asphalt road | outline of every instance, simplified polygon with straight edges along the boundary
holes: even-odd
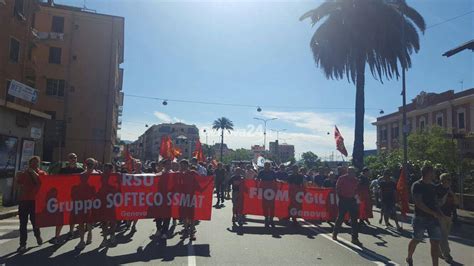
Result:
[[[406,231],[401,234],[393,230],[388,230],[378,224],[378,213],[377,211],[371,225],[363,229],[360,235],[360,241],[365,245],[361,248],[350,244],[350,228],[345,228],[336,242],[331,239],[331,227],[328,223],[316,224],[300,220],[301,226],[297,227],[283,221],[276,223],[277,227],[273,229],[265,229],[263,225],[263,217],[249,216],[247,222],[242,229],[232,228],[231,221],[231,204],[228,200],[225,208],[213,209],[212,221],[202,221],[198,226],[197,240],[192,242],[187,239],[183,242],[177,233],[182,227],[178,225],[172,238],[166,241],[151,241],[149,237],[156,231],[152,220],[139,220],[136,233],[132,235],[130,231],[122,232],[116,237],[119,244],[115,247],[106,249],[98,247],[101,241],[100,231],[97,227],[93,232],[93,243],[79,253],[73,249],[78,242],[77,238],[58,246],[54,246],[47,242],[54,234],[54,228],[42,228],[42,235],[45,242],[42,246],[37,246],[31,230],[28,237],[28,252],[22,255],[16,253],[18,243],[17,218],[0,221],[0,265],[83,265],[158,264],[165,263],[179,265],[313,265],[317,264],[328,265],[382,265],[386,264],[403,265],[412,227],[407,223],[403,224]],[[458,264],[474,265],[474,227],[463,224],[455,227],[450,242],[453,256]],[[419,245],[414,257],[415,265],[430,265],[429,244],[424,243]],[[440,265],[447,265],[443,260]]]

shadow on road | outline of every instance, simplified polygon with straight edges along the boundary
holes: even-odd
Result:
[[[150,241],[142,250],[141,248],[135,252],[127,254],[115,256],[107,256],[108,248],[99,248],[83,253],[73,250],[62,254],[53,258],[48,258],[60,247],[56,246],[49,246],[27,254],[20,255],[15,252],[6,255],[0,259],[0,264],[11,265],[100,265],[119,265],[127,263],[140,262],[146,262],[154,260],[172,261],[177,257],[185,257],[189,256],[189,246],[182,241],[173,246],[167,246],[166,241]],[[193,255],[203,257],[210,257],[210,248],[208,244],[198,244],[192,246],[194,250]]]

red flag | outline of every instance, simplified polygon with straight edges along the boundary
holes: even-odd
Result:
[[[173,159],[176,158],[180,157],[182,154],[181,148],[180,150],[178,147],[172,147],[172,151]]]
[[[342,154],[347,157],[348,155],[347,151],[344,144],[344,139],[338,129],[336,125],[334,135],[336,142],[336,149]]]
[[[172,144],[171,138],[168,136],[163,136],[161,140],[160,149],[160,154],[163,158],[173,160],[175,157],[173,149]]]
[[[193,157],[194,157],[200,162],[204,162],[205,160],[203,152],[202,146],[199,139],[196,141],[195,150],[193,153]]]
[[[398,198],[400,202],[400,207],[402,216],[406,218],[406,214],[409,210],[409,192],[405,170],[406,169],[402,168],[397,184],[397,188]]]
[[[132,173],[133,172],[134,164],[134,160],[135,160],[131,155],[128,150],[128,146],[126,146],[124,151],[124,155],[125,165],[128,173]]]

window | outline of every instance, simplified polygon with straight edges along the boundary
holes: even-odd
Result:
[[[51,32],[59,33],[63,33],[64,31],[64,17],[54,16],[53,15],[52,22]]]
[[[387,129],[385,126],[381,128],[380,133],[380,140],[383,142],[387,141],[388,136],[387,135]]]
[[[462,112],[458,112],[458,129],[465,129],[465,114],[463,110]]]
[[[65,82],[64,80],[48,79],[47,80],[46,91],[46,95],[51,96],[55,96],[62,97],[64,96]]]
[[[20,48],[20,44],[19,41],[13,38],[10,38],[10,47],[9,58],[10,62],[17,63],[18,63],[19,59]]]
[[[419,129],[422,133],[424,131],[426,123],[425,117],[421,117],[419,120]]]
[[[392,139],[398,139],[399,137],[399,125],[397,124],[393,124],[391,133]]]
[[[49,52],[49,63],[54,64],[61,64],[61,48],[55,47],[50,47]]]
[[[24,12],[24,0],[15,0],[14,9],[14,15],[22,15]]]
[[[443,127],[443,114],[439,113],[441,114],[437,114],[436,119],[436,123],[439,127]]]

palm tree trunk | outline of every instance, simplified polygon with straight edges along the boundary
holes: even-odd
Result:
[[[360,170],[362,170],[364,164],[363,160],[364,148],[364,126],[365,104],[364,88],[365,82],[365,60],[360,60],[357,64],[356,89],[355,117],[355,134],[354,138],[353,159],[353,165]]]
[[[223,151],[224,135],[224,130],[223,128],[221,134],[221,138],[220,153],[220,160],[222,163],[223,155]]]

